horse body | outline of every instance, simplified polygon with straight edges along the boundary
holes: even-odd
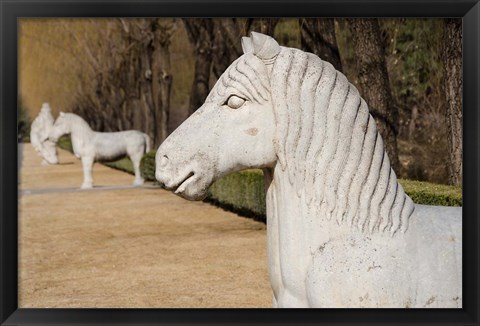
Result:
[[[424,308],[447,307],[457,308],[462,306],[462,274],[461,263],[462,251],[461,208],[415,205],[415,210],[410,219],[408,231],[391,236],[387,233],[366,233],[359,229],[342,228],[333,220],[326,216],[313,218],[309,213],[309,208],[303,194],[299,197],[285,195],[289,193],[284,187],[293,187],[282,177],[277,176],[268,182],[267,203],[267,233],[268,243],[269,273],[273,291],[273,307],[300,307],[335,308],[341,307],[364,308],[392,307],[397,308]]]
[[[85,121],[75,114],[62,112],[52,128],[49,137],[52,141],[56,142],[60,136],[67,134],[71,134],[71,138],[74,155],[82,160],[84,175],[84,181],[81,188],[90,188],[93,186],[92,171],[92,166],[95,161],[103,162],[114,161],[127,156],[132,160],[135,174],[134,185],[141,185],[144,181],[140,173],[140,161],[144,154],[150,150],[150,140],[147,134],[134,130],[115,132],[99,132],[93,131]]]
[[[413,204],[397,180],[367,105],[353,85],[330,64],[311,54],[295,49],[280,47],[273,38],[253,32],[252,37],[242,39],[245,54],[235,61],[221,76],[202,106],[163,142],[156,154],[156,179],[180,196],[190,200],[203,199],[212,182],[226,174],[247,168],[263,168],[266,182],[268,261],[274,307],[461,307],[461,240],[461,208],[430,207]]]
[[[95,152],[95,160],[100,161],[114,161],[126,156],[134,155],[139,149],[138,147],[142,145],[145,141],[145,134],[135,130],[128,130],[130,131],[112,132],[104,132],[106,133],[96,132],[93,141],[93,145]]]
[[[53,126],[54,121],[53,117],[51,113],[51,109],[48,103],[43,103],[42,107],[39,114],[33,121],[31,125],[30,136],[30,140],[33,147],[39,155],[43,158],[42,165],[53,164],[57,164],[58,160],[55,143],[48,140],[48,135],[52,126]]]

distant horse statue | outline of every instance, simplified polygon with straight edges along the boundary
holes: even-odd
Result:
[[[54,142],[48,140],[48,136],[51,128],[54,122],[54,119],[51,113],[51,109],[48,103],[43,103],[40,111],[37,117],[33,121],[31,125],[30,138],[31,144],[35,150],[42,158],[42,165],[54,164],[58,164],[58,160],[56,147]]]
[[[263,168],[266,181],[268,260],[274,307],[462,307],[462,251],[461,208],[416,205],[405,193],[390,165],[383,143],[367,105],[355,87],[329,63],[310,53],[280,46],[272,37],[252,32],[251,38],[242,38],[244,54],[228,67],[213,88],[202,106],[165,140],[156,153],[156,177],[166,188],[187,199],[196,200],[204,198],[210,185],[217,179],[232,172],[252,168]]]
[[[92,188],[93,184],[92,173],[92,168],[95,161],[105,162],[117,160],[127,156],[131,158],[134,168],[135,177],[133,185],[141,185],[145,182],[140,173],[140,162],[144,154],[150,150],[150,139],[148,135],[139,131],[133,130],[114,132],[96,132],[91,129],[87,122],[77,115],[72,113],[65,113],[61,112],[54,124],[49,135],[50,140],[56,142],[63,135],[70,133],[73,150],[76,157],[81,159],[83,167],[84,179],[81,189]]]

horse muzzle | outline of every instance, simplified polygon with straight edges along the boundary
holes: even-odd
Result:
[[[201,200],[205,198],[210,183],[207,177],[203,174],[199,173],[199,170],[194,168],[194,164],[176,164],[171,161],[167,155],[159,154],[156,159],[156,169],[155,176],[157,180],[164,188],[173,192],[183,198],[190,200]]]
[[[57,157],[44,157],[44,158],[50,165],[54,165],[59,163],[59,161]]]

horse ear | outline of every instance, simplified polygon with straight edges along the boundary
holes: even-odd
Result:
[[[256,56],[263,60],[269,60],[274,58],[278,55],[280,51],[280,47],[276,40],[271,37],[267,35],[255,32],[251,32],[251,38],[253,46],[254,51],[253,52]]]
[[[242,37],[241,41],[242,49],[244,53],[245,54],[249,53],[253,53],[254,51],[253,45],[250,38],[248,37]]]

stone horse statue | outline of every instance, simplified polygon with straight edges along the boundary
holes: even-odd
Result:
[[[40,111],[37,117],[33,121],[31,125],[30,136],[30,140],[31,144],[35,150],[42,158],[42,165],[54,164],[58,164],[58,159],[56,147],[54,142],[48,140],[48,136],[51,128],[54,122],[54,119],[51,113],[51,109],[48,103],[43,103]]]
[[[133,185],[141,185],[145,182],[140,173],[140,162],[144,154],[150,150],[150,139],[148,135],[139,131],[133,130],[114,132],[96,132],[92,130],[86,121],[76,114],[61,112],[50,131],[49,138],[52,142],[57,142],[61,135],[70,134],[73,150],[76,157],[81,159],[83,167],[84,179],[81,189],[92,188],[93,184],[92,172],[93,162],[98,161],[105,162],[117,160],[127,156],[132,160],[135,176]]]
[[[227,174],[244,169],[262,168],[266,177],[268,264],[274,307],[396,307],[462,307],[462,208],[416,205],[405,193],[390,165],[383,143],[367,105],[353,85],[329,63],[310,53],[281,46],[271,37],[253,32],[250,38],[242,38],[243,55],[230,65],[212,89],[204,104],[164,141],[156,153],[156,178],[168,189],[189,200],[203,199],[213,181]]]

